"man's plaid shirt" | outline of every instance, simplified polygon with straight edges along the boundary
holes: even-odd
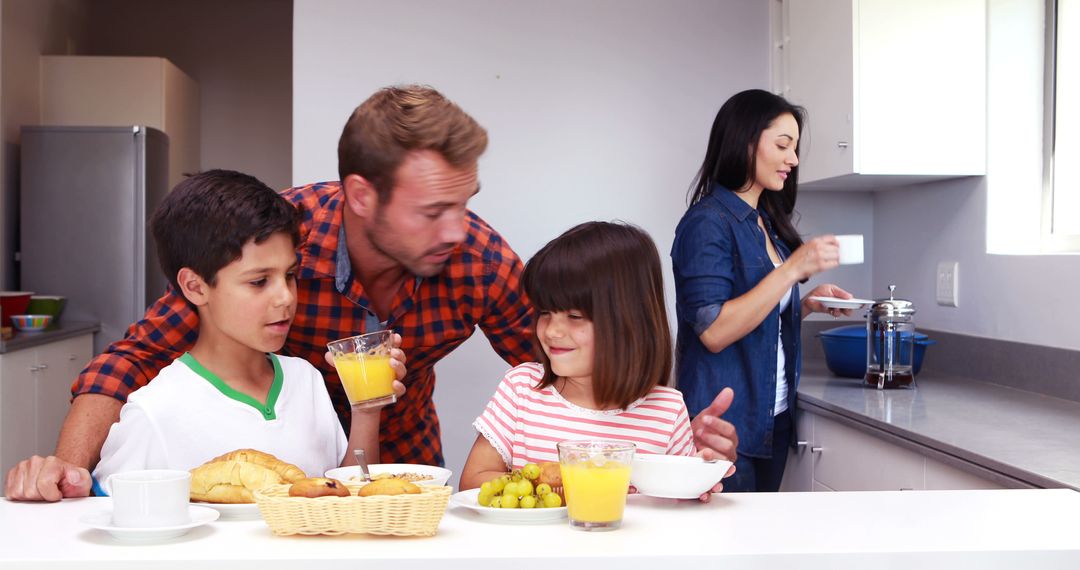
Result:
[[[454,251],[440,275],[404,285],[395,298],[387,325],[400,334],[407,359],[406,393],[396,404],[384,408],[380,430],[381,462],[443,465],[439,423],[432,401],[435,363],[467,339],[479,325],[497,352],[512,366],[532,360],[532,311],[520,291],[521,261],[499,234],[472,212],[467,213],[468,238]],[[338,182],[326,182],[290,189],[281,194],[304,211],[297,281],[298,307],[282,354],[304,358],[320,369],[346,433],[350,424],[350,407],[337,374],[325,361],[326,342],[369,331],[368,301],[360,284],[339,261],[343,200]],[[89,363],[71,387],[73,395],[89,393],[109,395],[124,401],[131,392],[148,383],[159,371],[192,347],[197,337],[198,314],[171,289],[149,309],[143,319],[129,327],[126,338],[115,343]]]

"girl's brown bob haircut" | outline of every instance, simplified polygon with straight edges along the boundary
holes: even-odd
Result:
[[[569,230],[547,244],[529,260],[524,269],[523,282],[526,294],[537,311],[580,311],[593,323],[595,360],[592,377],[593,390],[596,403],[605,408],[625,408],[648,393],[655,386],[667,383],[672,365],[671,336],[666,312],[660,259],[655,245],[649,235],[639,228],[625,223],[587,222]],[[545,367],[545,373],[538,385],[538,389],[554,384],[556,378],[549,360],[536,338],[538,357]]]

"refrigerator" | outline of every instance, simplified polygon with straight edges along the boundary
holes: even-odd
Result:
[[[21,136],[20,241],[18,257],[21,289],[44,295],[62,295],[68,298],[61,320],[99,321],[101,328],[94,341],[95,353],[124,336],[125,331],[164,292],[167,282],[159,266],[156,249],[146,221],[168,190],[168,137],[160,131],[143,126],[105,127],[23,126]]]

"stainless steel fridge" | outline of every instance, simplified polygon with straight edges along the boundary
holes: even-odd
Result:
[[[160,131],[142,126],[116,127],[25,126],[21,132],[20,244],[19,263],[21,289],[43,294],[67,296],[62,320],[95,320],[102,324],[93,344],[96,352],[123,336],[128,326],[144,314],[146,307],[162,295],[167,283],[158,263],[155,246],[146,221],[168,189],[168,137]]]

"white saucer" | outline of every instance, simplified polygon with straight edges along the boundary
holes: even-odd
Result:
[[[841,299],[836,297],[816,296],[812,296],[808,298],[814,301],[818,301],[827,308],[832,309],[858,309],[874,303],[873,300],[855,298],[847,299]]]
[[[261,514],[256,503],[231,504],[205,503],[191,503],[192,506],[215,509],[220,515],[220,520],[255,520],[261,518]]]
[[[112,525],[111,510],[100,511],[84,515],[79,519],[82,523],[93,528],[104,531],[121,540],[147,542],[156,541],[181,536],[193,528],[207,524],[218,519],[219,515],[218,511],[207,507],[189,506],[189,515],[192,521],[182,525],[162,527],[145,528],[129,527],[116,527]]]

